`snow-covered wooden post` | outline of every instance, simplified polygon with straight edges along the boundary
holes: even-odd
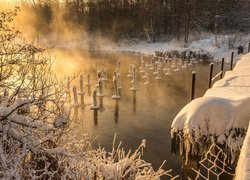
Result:
[[[85,86],[87,86],[89,88],[91,86],[90,81],[90,74],[88,72],[87,79],[87,83],[86,81]]]
[[[70,91],[71,93],[70,86],[70,79],[68,76],[67,81],[67,92],[66,90],[67,97],[69,104],[71,101],[71,95]]]
[[[193,100],[195,95],[195,90],[196,76],[196,72],[194,71],[192,71],[192,79],[191,88],[191,92],[190,99]]]
[[[211,88],[212,84],[213,68],[214,66],[212,62],[210,65],[210,71],[208,84],[208,88]]]
[[[159,63],[158,62],[157,69],[157,77],[154,79],[158,80],[161,80],[161,67]]]
[[[221,73],[220,78],[221,80],[223,76],[224,66],[224,58],[222,58],[221,67]]]
[[[117,74],[116,72],[117,80],[118,89],[121,89],[122,88],[121,83],[121,74],[119,70],[117,68]]]
[[[153,75],[156,75],[157,73],[158,61],[155,61],[154,64],[154,70]]]
[[[132,87],[129,89],[132,91],[136,91],[137,90],[136,87],[136,69],[134,65],[133,67],[133,74]]]
[[[145,62],[143,58],[141,56],[141,66],[139,68],[140,72],[139,70],[139,73],[144,73],[145,71]]]
[[[130,64],[129,67],[129,72],[127,76],[128,77],[132,77],[132,64]]]
[[[152,57],[150,63],[150,68],[148,69],[153,70],[154,70],[154,65],[153,61],[154,57]]]
[[[117,65],[115,72],[116,72],[115,75],[116,73],[117,86],[120,90],[122,88],[121,85],[121,73],[120,66],[120,62],[118,62]]]
[[[98,81],[101,77],[102,79],[102,70],[99,68],[97,68],[97,79]]]
[[[232,52],[231,55],[231,61],[230,66],[230,70],[233,70],[233,64],[234,56],[234,52]]]
[[[164,59],[163,61],[164,65],[163,71],[167,71],[167,62],[166,61],[168,60]]]
[[[146,81],[144,83],[145,85],[149,85],[150,84],[149,79],[149,74],[148,71],[145,75]]]
[[[99,87],[98,85],[99,89],[99,93],[98,96],[101,97],[103,97],[104,96],[103,91],[103,81],[100,77],[98,81]]]
[[[96,110],[100,109],[100,107],[97,103],[97,93],[96,88],[94,88],[93,95],[93,103],[90,108],[92,110]]]
[[[147,80],[143,83],[147,85],[150,84],[149,79],[149,66],[146,62],[145,69],[145,74],[143,78],[144,78]]]
[[[87,83],[86,81],[85,86],[87,86],[88,90],[89,97],[91,94],[91,88],[90,77],[90,73],[88,73],[87,78]]]
[[[81,105],[84,106],[84,96],[85,92],[84,94],[83,80],[83,76],[81,73],[80,77],[79,82],[80,80],[80,92],[77,94],[81,96]]]
[[[73,86],[73,93],[74,99],[73,106],[74,108],[78,108],[80,105],[78,101],[77,90],[76,86]]]
[[[113,82],[115,93],[116,94],[111,97],[114,99],[120,99],[119,91],[118,87],[117,78],[116,70],[113,77]]]
[[[107,69],[105,67],[103,70],[103,75],[102,80],[105,81],[108,79],[107,74]]]

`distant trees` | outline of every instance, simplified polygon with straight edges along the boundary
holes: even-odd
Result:
[[[223,31],[232,31],[236,30],[247,31],[250,23],[249,13],[250,9],[249,0],[209,0],[205,1],[195,0],[66,0],[62,1],[42,0],[33,0],[31,4],[35,5],[44,14],[43,18],[49,23],[55,12],[51,11],[52,6],[56,4],[66,12],[64,16],[65,20],[74,22],[88,30],[90,32],[100,32],[106,35],[111,35],[114,39],[143,36],[146,38],[149,34],[151,39],[158,39],[168,36],[180,38],[187,42],[189,38],[189,34],[204,31],[215,33],[219,33]]]

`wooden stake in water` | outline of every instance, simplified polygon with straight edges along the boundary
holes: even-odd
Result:
[[[102,79],[102,69],[98,68],[97,69],[97,79],[98,81],[101,77]]]
[[[145,75],[146,79],[145,83],[143,84],[148,85],[150,84],[149,79],[149,75],[148,71]]]
[[[114,99],[120,99],[119,91],[117,81],[117,76],[116,71],[115,73],[114,71],[113,82],[115,93],[116,94],[111,97]]]
[[[143,59],[141,62],[141,67],[139,69],[141,70],[138,72],[143,74],[145,71],[145,63]]]
[[[154,70],[154,66],[153,59],[155,58],[151,58],[150,65],[150,69],[149,67],[150,70]]]
[[[212,84],[213,68],[214,66],[212,62],[210,65],[210,71],[208,84],[208,88],[211,88]]]
[[[141,67],[140,65],[139,70],[143,69],[144,64],[144,60],[143,57],[139,57],[141,58]]]
[[[66,91],[68,102],[71,103],[71,96],[70,83],[70,79],[68,76],[67,81],[67,91]]]
[[[159,63],[157,66],[157,77],[154,79],[158,80],[161,80],[161,67]]]
[[[83,80],[83,76],[81,73],[80,77],[79,82],[80,80],[80,92],[77,94],[80,95],[81,99],[80,97],[82,107],[84,104],[84,93],[85,95],[84,91]]]
[[[132,87],[131,86],[130,90],[134,91],[138,90],[136,88],[136,69],[134,65],[133,67],[133,74]]]
[[[155,61],[154,66],[154,70],[153,74],[156,75],[157,75],[157,73],[158,61]]]
[[[86,86],[90,87],[91,86],[90,79],[90,73],[88,73],[87,76],[87,82],[85,83],[85,87]]]
[[[117,78],[117,81],[118,89],[121,89],[122,88],[121,83],[121,74],[119,69],[117,68],[116,74]]]
[[[221,80],[223,76],[224,66],[224,58],[222,58],[221,67],[221,73],[220,78]]]
[[[107,73],[107,68],[104,68],[103,71],[103,76],[102,80],[104,81],[108,80]]]
[[[98,96],[101,97],[103,97],[104,96],[103,91],[103,80],[101,78],[98,80],[99,88],[99,92]]]
[[[117,65],[116,71],[117,73],[121,73],[120,66],[120,62],[118,62]]]
[[[144,70],[144,72],[142,74],[142,79],[146,79],[146,75],[148,72],[148,63],[145,63]]]
[[[130,64],[129,67],[129,72],[127,76],[128,77],[132,77],[132,64]]]
[[[73,86],[73,90],[74,100],[73,107],[78,108],[80,105],[78,101],[77,90],[76,86]]]
[[[167,62],[166,61],[168,60],[164,59],[163,64],[164,62],[164,66],[163,71],[167,71]]]
[[[94,88],[93,93],[93,103],[90,108],[92,110],[97,110],[101,107],[97,104],[97,95],[96,88]]]
[[[192,71],[192,79],[191,88],[191,92],[190,99],[193,100],[195,95],[195,90],[196,76],[196,72],[194,71]]]
[[[232,52],[231,55],[231,61],[230,66],[230,70],[233,70],[233,62],[234,56],[234,52]]]

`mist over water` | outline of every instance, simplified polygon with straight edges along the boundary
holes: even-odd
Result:
[[[135,64],[137,68],[140,66],[140,56],[117,53],[97,52],[85,52],[80,49],[59,49],[55,52],[61,55],[56,58],[60,63],[55,63],[55,67],[60,74],[75,72],[83,72],[85,81],[88,72],[91,76],[91,90],[89,95],[85,86],[85,108],[79,111],[79,115],[76,121],[81,124],[78,128],[77,132],[80,139],[86,130],[92,134],[96,139],[93,145],[94,149],[100,145],[108,150],[112,150],[112,144],[115,132],[117,135],[116,145],[122,140],[122,145],[127,151],[130,149],[135,150],[143,139],[146,139],[147,145],[143,157],[147,161],[151,163],[156,170],[164,160],[168,160],[163,168],[167,169],[173,169],[175,174],[182,174],[182,162],[180,156],[171,154],[171,139],[170,135],[171,123],[175,116],[189,101],[191,73],[194,69],[197,73],[196,97],[202,96],[206,90],[209,71],[209,66],[206,62],[196,64],[180,72],[174,73],[167,77],[165,76],[159,81],[154,80],[152,73],[150,76],[150,85],[146,86],[140,74],[137,72],[138,81],[137,85],[138,91],[134,92],[129,90],[131,86],[129,78],[127,77],[129,64]],[[97,82],[97,68],[107,68],[108,76],[108,80],[105,84],[104,92],[105,96],[103,100],[103,108],[97,112],[90,110],[90,105],[93,103],[92,98],[92,92],[94,87]],[[114,93],[112,78],[115,69],[118,62],[122,63],[121,64],[122,86],[121,93],[122,98],[118,101],[113,100],[111,97]],[[72,64],[64,60],[72,57],[76,57]],[[219,71],[219,64],[215,64],[215,72]],[[79,88],[78,79],[73,82]],[[146,62],[150,60],[150,58],[145,57]]]

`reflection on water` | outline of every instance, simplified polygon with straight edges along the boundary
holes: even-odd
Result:
[[[99,99],[99,104],[101,113],[102,112],[105,110],[103,102],[104,96],[100,96]]]
[[[115,101],[114,117],[114,121],[116,125],[117,124],[119,120],[119,101],[117,98]]]
[[[135,115],[136,112],[136,91],[133,91],[133,111]]]
[[[96,109],[93,110],[93,115],[94,125],[97,126],[98,124],[98,110]]]
[[[93,102],[90,92],[90,87],[85,89],[89,94],[85,99],[85,109],[79,110],[78,114],[85,114],[80,117],[79,121],[83,122],[86,129],[97,139],[93,145],[94,148],[99,146],[99,143],[109,151],[112,149],[112,145],[114,134],[117,133],[117,140],[123,142],[122,145],[126,151],[130,149],[135,150],[144,138],[147,140],[147,146],[142,158],[151,163],[155,169],[159,167],[165,159],[168,162],[164,165],[164,169],[173,169],[175,175],[186,173],[181,158],[177,155],[171,155],[171,142],[170,131],[172,121],[176,115],[189,101],[189,97],[191,78],[191,73],[194,69],[197,73],[196,90],[196,97],[202,96],[206,90],[209,71],[209,63],[199,63],[178,72],[172,72],[171,75],[166,76],[162,74],[161,80],[156,80],[151,73],[149,77],[150,85],[144,85],[145,81],[138,72],[136,85],[137,91],[130,91],[130,80],[127,76],[130,64],[135,64],[138,69],[140,62],[138,56],[115,54],[100,54],[97,56],[92,56],[92,63],[89,67],[88,71],[84,71],[85,78],[89,70],[91,78],[91,88],[97,83],[96,72],[97,67],[106,68],[109,79],[105,81],[104,90],[105,97],[98,98],[100,109],[91,111],[89,107]],[[121,100],[116,100],[111,98],[114,93],[114,88],[112,78],[118,59],[121,65],[122,90],[120,88]],[[85,62],[79,62],[79,67],[85,67]],[[220,69],[215,65],[215,74]],[[84,131],[82,125],[78,127]],[[145,58],[146,61],[150,61],[150,58]],[[83,133],[79,133],[80,139]]]

